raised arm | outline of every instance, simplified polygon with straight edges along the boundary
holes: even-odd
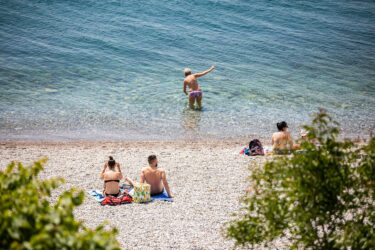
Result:
[[[197,73],[193,75],[196,77],[200,77],[203,76],[212,71],[215,67],[216,66],[212,66],[210,69],[201,73]]]
[[[175,196],[173,195],[171,195],[171,194],[168,183],[166,178],[166,174],[165,171],[162,171],[162,178],[164,187],[166,190],[169,197],[172,198]]]
[[[107,167],[107,165],[105,162],[104,167],[101,174],[100,175],[100,179],[104,179],[104,174]]]
[[[134,188],[135,184],[131,179],[126,176],[125,175],[125,180],[129,183],[130,183]]]

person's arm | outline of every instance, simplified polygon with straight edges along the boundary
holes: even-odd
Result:
[[[183,86],[183,91],[187,96],[188,94],[186,90],[186,86],[187,84],[185,80],[184,79]]]
[[[215,67],[216,66],[212,66],[210,69],[201,73],[197,73],[193,75],[196,77],[200,77],[203,76],[212,71]]]
[[[274,136],[272,136],[271,143],[272,147],[274,144]]]
[[[121,164],[117,163],[116,164],[118,168],[118,173],[119,171],[118,175],[118,179],[121,180],[123,177],[120,167],[120,165]]]
[[[131,179],[126,176],[125,175],[125,180],[129,183],[130,183],[134,188],[135,184]]]
[[[100,175],[100,179],[104,179],[104,174],[107,167],[107,165],[105,162],[104,167],[101,174]]]
[[[140,182],[141,184],[144,183],[145,179],[144,173],[142,169],[141,173]]]
[[[162,178],[164,187],[166,190],[169,197],[172,198],[175,196],[173,195],[171,195],[171,194],[168,183],[166,178],[166,174],[165,171],[162,171]]]

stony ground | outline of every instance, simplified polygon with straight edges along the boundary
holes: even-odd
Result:
[[[172,193],[175,195],[174,202],[153,201],[147,204],[130,204],[113,207],[107,206],[102,206],[87,194],[83,204],[75,210],[76,219],[84,221],[85,225],[93,228],[104,221],[108,221],[110,225],[119,228],[117,238],[123,249],[151,248],[158,249],[178,248],[187,249],[228,249],[234,246],[233,241],[224,238],[221,232],[225,223],[231,219],[231,214],[238,211],[240,198],[248,186],[245,181],[250,173],[248,169],[259,167],[268,157],[249,157],[237,154],[245,146],[239,143],[165,142],[94,143],[86,142],[80,143],[0,143],[0,165],[2,169],[11,161],[15,160],[27,163],[42,157],[50,158],[40,178],[62,177],[66,180],[66,184],[59,188],[52,200],[56,200],[57,194],[69,188],[78,188],[87,192],[94,189],[102,189],[103,183],[99,179],[99,175],[108,156],[112,155],[121,165],[122,172],[132,179],[138,180],[141,168],[147,166],[147,156],[151,154],[157,154],[160,167],[165,169]]]

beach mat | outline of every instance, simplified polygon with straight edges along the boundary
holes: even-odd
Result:
[[[93,190],[88,192],[91,197],[92,195],[97,202],[102,202],[105,198],[102,193],[102,190]],[[156,196],[151,196],[151,200],[156,200],[169,201],[173,201],[173,199],[169,197],[166,191],[164,189],[163,193]],[[123,189],[120,189],[120,191],[123,191]],[[129,192],[133,190],[131,189],[130,189]]]
[[[173,201],[173,198],[170,198],[167,193],[165,189],[164,189],[162,194],[157,195],[155,196],[151,196],[151,200],[158,200],[169,201]]]
[[[93,196],[96,201],[98,202],[102,202],[105,198],[102,193],[102,190],[93,190],[88,192],[89,194],[89,195]]]

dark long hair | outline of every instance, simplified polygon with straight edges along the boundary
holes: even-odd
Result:
[[[108,166],[111,168],[113,168],[114,167],[116,163],[112,156],[109,156]]]
[[[281,121],[283,122],[277,123],[277,127],[279,131],[283,131],[284,128],[289,126],[287,124],[285,121]]]

